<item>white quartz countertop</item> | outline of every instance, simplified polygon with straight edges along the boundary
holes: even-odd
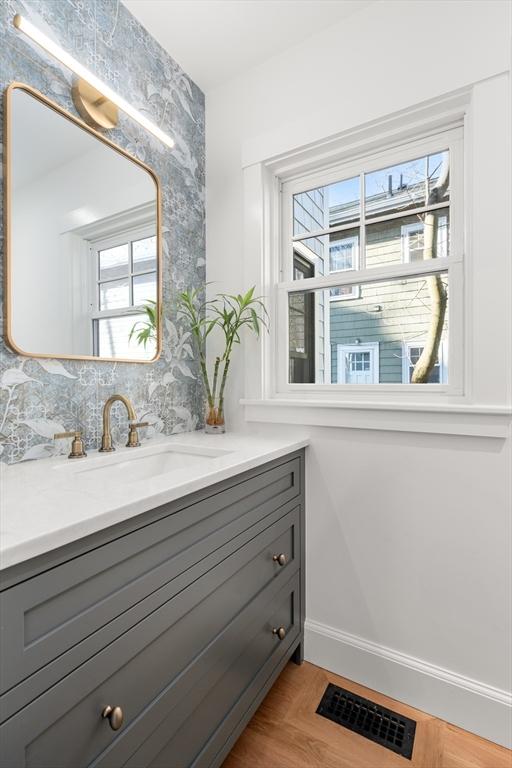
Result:
[[[248,434],[205,435],[201,431],[149,440],[138,448],[118,448],[113,454],[100,454],[94,450],[84,459],[70,460],[63,456],[26,462],[10,466],[0,465],[0,569],[5,569],[128,519],[144,512],[307,446],[308,440],[255,436]],[[133,466],[134,471],[126,471]],[[145,460],[139,463],[136,458]]]

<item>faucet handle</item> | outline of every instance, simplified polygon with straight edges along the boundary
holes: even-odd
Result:
[[[149,422],[145,422],[129,421],[129,430],[128,441],[125,447],[136,447],[140,446],[140,444],[137,429],[140,428],[149,426]]]
[[[73,431],[58,433],[54,433],[54,439],[74,438],[71,445],[71,451],[67,458],[81,458],[87,455],[84,448],[81,431],[75,430],[77,431]]]

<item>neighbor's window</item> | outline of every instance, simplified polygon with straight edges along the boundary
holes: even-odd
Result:
[[[130,332],[136,322],[146,320],[142,309],[148,301],[157,301],[157,245],[153,227],[130,232],[121,233],[103,240],[94,241],[91,245],[95,272],[95,292],[92,317],[93,355],[103,357],[122,357],[147,359],[148,351],[156,352],[150,346],[153,342],[149,342],[146,350],[130,339]]]
[[[411,383],[415,367],[420,357],[424,350],[424,344],[413,341],[404,343],[404,351],[403,358],[404,362],[403,373],[403,379],[404,383]],[[447,342],[442,340],[439,345],[433,366],[428,378],[428,383],[447,383]]]
[[[452,274],[452,266],[463,256],[452,226],[455,207],[462,202],[453,198],[454,189],[460,189],[460,132],[454,129],[439,136],[345,166],[327,170],[311,178],[286,182],[283,186],[283,267],[284,281],[277,292],[286,305],[280,316],[287,317],[287,384],[416,385],[444,385],[450,382],[448,342],[452,281],[460,276]]]

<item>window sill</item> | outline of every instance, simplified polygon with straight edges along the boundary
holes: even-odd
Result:
[[[274,398],[265,400],[243,399],[239,402],[244,408],[246,421],[302,425],[410,432],[485,437],[505,439],[509,436],[512,419],[512,408],[505,406],[481,406],[462,404],[438,404],[392,403],[386,402],[370,403],[335,401],[301,400],[289,398]]]

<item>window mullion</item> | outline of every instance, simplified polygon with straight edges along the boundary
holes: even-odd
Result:
[[[301,233],[292,237],[293,243],[323,236],[354,229],[359,226],[359,219],[355,219],[347,223],[305,233]]]
[[[372,267],[361,270],[348,270],[331,273],[327,276],[314,277],[280,283],[278,287],[288,293],[293,293],[331,288],[346,285],[351,285],[392,281],[448,272],[450,268],[456,261],[449,258],[444,258],[393,264],[380,267]]]
[[[409,208],[380,216],[374,216],[366,220],[365,224],[383,223],[399,219],[411,218],[417,215],[426,214],[433,211],[450,208],[450,200],[444,200],[439,203],[435,203],[430,205],[420,206],[413,208]]]
[[[383,223],[397,219],[411,218],[417,215],[428,213],[437,210],[450,208],[450,200],[448,199],[438,203],[410,208],[387,214],[380,216],[374,216],[365,220],[365,225],[372,224]],[[302,233],[292,237],[293,242],[302,241],[347,230],[353,229],[359,226],[358,221],[354,220],[353,222],[335,226],[321,230],[317,230],[306,233]]]
[[[133,241],[130,241],[128,245],[129,245],[129,300],[129,306],[132,307],[133,305],[133,279],[134,275],[133,258]]]
[[[100,319],[119,318],[138,314],[142,311],[143,307],[139,305],[131,307],[115,308],[96,311],[90,314],[92,319]]]
[[[425,204],[428,205],[429,195],[429,188],[428,165],[428,155],[426,155],[424,160],[424,164],[425,186]]]
[[[129,278],[129,273],[128,275],[124,274],[116,277],[103,279],[97,281],[98,285],[105,285],[111,283],[117,282]]]
[[[365,177],[364,173],[360,173],[360,206],[361,220],[359,230],[360,233],[359,238],[359,244],[357,264],[356,266],[358,270],[364,270],[366,267],[366,229],[365,220],[366,216],[365,195]]]

